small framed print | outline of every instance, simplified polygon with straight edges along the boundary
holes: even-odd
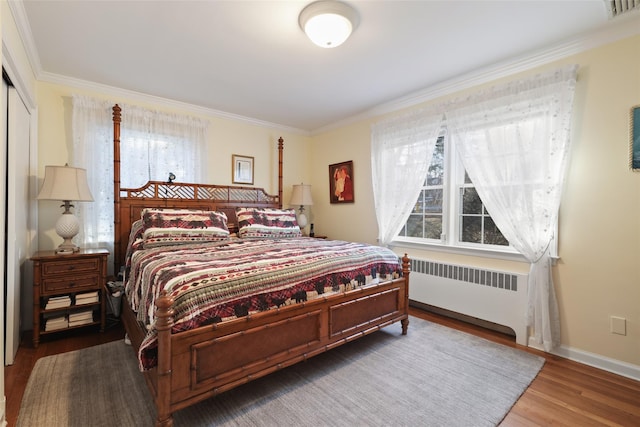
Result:
[[[354,203],[354,188],[353,161],[347,161],[345,162],[329,165],[329,173],[330,203]]]
[[[248,184],[253,185],[254,181],[254,157],[232,154],[232,182],[236,184]]]
[[[630,109],[630,157],[629,161],[631,170],[636,172],[640,171],[640,105],[636,105]]]

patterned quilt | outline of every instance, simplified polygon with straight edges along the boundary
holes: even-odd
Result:
[[[139,351],[141,369],[149,369],[157,363],[157,338],[154,326],[155,302],[163,290],[174,299],[175,321],[172,331],[178,332],[279,307],[349,290],[364,285],[401,276],[402,272],[398,256],[388,249],[364,244],[301,237],[273,240],[232,239],[226,242],[168,246],[139,250],[132,253],[126,283],[127,298],[140,321],[147,325],[148,333]]]

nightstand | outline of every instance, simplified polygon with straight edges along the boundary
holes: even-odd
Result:
[[[42,335],[55,333],[75,328],[99,325],[102,333],[105,328],[105,288],[106,284],[108,251],[104,249],[84,249],[76,253],[63,255],[57,254],[53,251],[39,251],[32,257],[34,272],[33,295],[33,345],[37,348]]]

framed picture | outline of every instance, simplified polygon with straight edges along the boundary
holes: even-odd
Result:
[[[232,154],[232,182],[236,184],[248,184],[253,185],[254,181],[254,157]]]
[[[640,104],[631,108],[630,113],[630,158],[629,160],[630,164],[630,168],[634,171],[640,171]]]
[[[347,161],[345,162],[329,165],[329,173],[330,203],[354,203],[354,184],[353,161]]]

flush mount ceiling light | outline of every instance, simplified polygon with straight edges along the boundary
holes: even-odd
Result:
[[[299,24],[301,28],[314,43],[319,46],[325,48],[331,48],[336,47],[344,43],[358,24],[358,16],[355,10],[350,6],[342,2],[331,0],[322,0],[310,4],[303,9],[299,16]]]

